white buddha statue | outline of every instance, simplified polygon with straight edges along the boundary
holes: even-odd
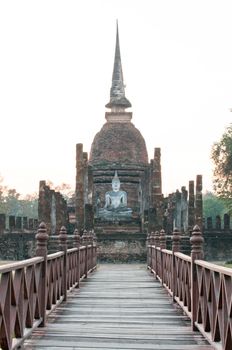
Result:
[[[130,208],[127,208],[127,193],[124,191],[120,190],[120,181],[116,170],[115,173],[113,180],[112,178],[112,191],[107,191],[105,195],[105,204],[104,208],[100,209],[99,210],[99,216],[108,218],[113,215],[115,218],[115,214],[116,215],[120,217],[131,215],[132,211]]]
[[[125,191],[121,191],[120,188],[120,181],[117,174],[117,171],[115,171],[115,173],[114,177],[112,181],[112,191],[110,191],[106,192],[105,197],[105,208],[109,210],[115,210],[125,208],[127,207],[127,195]]]

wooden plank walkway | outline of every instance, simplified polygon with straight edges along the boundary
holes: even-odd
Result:
[[[26,341],[23,348],[27,350],[38,349],[58,349],[99,350],[128,349],[141,350],[150,349],[169,350],[173,349],[204,350],[212,349],[198,332],[191,333],[190,322],[177,306],[173,306],[172,301],[165,291],[146,269],[145,265],[130,264],[126,265],[122,264],[118,265],[105,264],[100,266],[97,271],[89,276],[87,280],[83,281],[81,289],[73,291],[69,296],[68,301],[57,308],[55,312],[49,316],[49,322],[46,328],[37,329],[32,337]]]

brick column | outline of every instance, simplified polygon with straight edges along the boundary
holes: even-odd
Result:
[[[93,208],[92,204],[85,204],[85,209],[84,224],[84,228],[88,231],[93,229],[94,227],[94,217]]]
[[[76,147],[76,224],[79,231],[82,232],[84,228],[84,179],[83,158],[83,145],[81,144],[77,144]]]
[[[26,229],[27,231],[28,227],[28,218],[27,217],[23,217],[23,229]]]
[[[202,175],[197,175],[196,182],[196,194],[195,211],[195,222],[199,227],[202,232],[203,214],[203,208],[202,191]]]
[[[45,222],[46,224],[48,234],[51,234],[51,214],[52,196],[52,192],[46,184],[47,183],[43,180],[44,181],[40,181],[39,186],[39,192],[38,211],[38,216],[39,222]]]
[[[29,230],[33,230],[34,228],[34,220],[31,218],[29,218]]]
[[[0,214],[0,234],[4,233],[4,232],[6,228],[6,215],[4,214]]]
[[[189,231],[192,231],[195,221],[195,203],[194,186],[194,181],[189,181],[189,192],[188,209],[188,227]]]
[[[16,226],[15,216],[11,216],[13,215],[9,216],[9,230],[11,231],[15,230]]]
[[[93,170],[91,166],[88,166],[88,202],[89,204],[93,204]]]
[[[22,230],[22,217],[16,217],[16,229],[18,230]]]

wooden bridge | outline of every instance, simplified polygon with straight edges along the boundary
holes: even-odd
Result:
[[[193,349],[204,350],[215,349],[232,350],[232,270],[208,263],[204,261],[202,247],[203,239],[198,226],[194,228],[191,239],[192,251],[190,257],[179,252],[180,233],[174,229],[172,251],[165,248],[165,231],[153,233],[148,237],[148,251],[147,266],[133,264],[123,265],[100,265],[95,273],[90,273],[96,269],[97,248],[92,236],[85,234],[80,243],[80,236],[75,236],[75,247],[67,250],[67,234],[65,228],[61,229],[59,236],[61,251],[47,256],[47,239],[46,226],[41,224],[36,237],[37,241],[36,257],[21,262],[5,265],[0,268],[0,349],[15,349],[19,347],[26,349],[77,349],[81,350],[100,349],[111,350],[138,349]]]

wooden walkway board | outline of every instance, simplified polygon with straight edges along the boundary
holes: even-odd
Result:
[[[184,349],[193,350],[209,350],[215,349],[207,343],[198,332],[191,333],[190,322],[177,306],[173,306],[172,301],[165,291],[146,269],[145,265],[130,264],[126,265],[122,264],[116,265],[105,264],[100,266],[96,272],[90,275],[87,280],[83,281],[81,289],[77,289],[70,294],[67,302],[58,307],[56,311],[50,315],[47,327],[38,329],[34,332],[32,337],[24,343],[24,350],[41,349],[51,349],[106,350],[124,350],[128,349],[141,350],[151,349],[156,350],[180,350]]]

